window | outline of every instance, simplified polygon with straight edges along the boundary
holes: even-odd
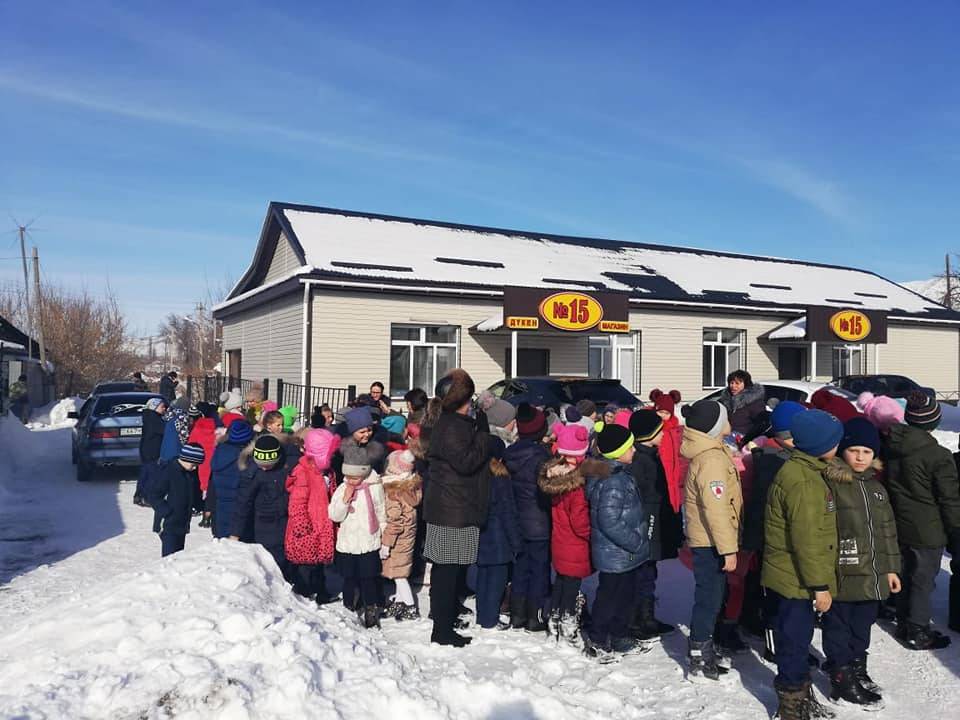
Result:
[[[854,346],[847,345],[843,346],[835,346],[832,353],[833,373],[834,378],[847,377],[845,376],[860,374],[861,370],[862,354],[862,346]]]
[[[457,366],[459,328],[455,326],[429,326],[391,325],[390,396],[397,398],[401,397],[412,388],[422,388],[431,396],[438,379]]]
[[[631,392],[636,392],[635,382],[636,374],[636,334],[622,335],[610,335],[588,337],[588,374],[590,378],[619,379],[624,388]]]
[[[736,369],[745,369],[745,331],[734,329],[708,328],[703,330],[702,367],[702,381],[704,389],[725,388],[727,376]]]

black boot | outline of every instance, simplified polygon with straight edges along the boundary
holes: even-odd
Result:
[[[715,646],[725,654],[735,654],[744,652],[749,649],[740,636],[736,623],[731,621],[722,620],[718,620],[715,627],[714,640]]]
[[[795,687],[783,687],[775,686],[778,699],[778,708],[773,720],[810,720],[808,701],[809,684]]]
[[[377,605],[366,605],[363,610],[363,621],[364,627],[368,629],[380,627],[380,622],[381,608]]]
[[[644,596],[639,599],[627,628],[631,636],[641,641],[656,640],[662,635],[675,631],[674,626],[661,622],[655,618],[654,610],[655,606],[655,598],[651,596]]]
[[[833,670],[830,675],[831,685],[830,699],[834,701],[840,700],[862,706],[877,706],[880,702],[880,696],[865,689],[857,680],[853,670],[849,665]]]
[[[559,643],[566,638],[566,630],[564,626],[564,622],[565,618],[562,619],[559,608],[552,608],[547,620],[547,632],[550,638]]]
[[[547,630],[547,625],[545,622],[544,612],[541,606],[529,603],[527,609],[527,619],[524,628],[527,632],[536,633],[545,633]]]
[[[720,676],[728,672],[726,668],[719,666],[712,639],[701,642],[689,641],[688,657],[689,661],[689,676],[693,678],[702,677],[714,680],[719,680]]]
[[[856,659],[850,663],[850,667],[860,685],[869,691],[880,696],[881,689],[877,683],[869,676],[867,668],[867,657],[863,656]]]
[[[527,621],[527,604],[525,596],[517,596],[515,595],[511,597],[510,614],[510,621],[512,629],[521,629],[525,628]]]
[[[898,622],[896,636],[906,648],[913,650],[935,650],[947,648],[951,643],[951,639],[933,630],[929,626],[925,627],[905,621]]]

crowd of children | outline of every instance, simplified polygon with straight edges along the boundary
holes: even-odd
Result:
[[[931,624],[930,598],[944,549],[960,551],[960,487],[954,458],[930,434],[941,420],[937,400],[916,392],[905,403],[864,393],[855,405],[837,395],[820,394],[810,406],[787,401],[766,409],[762,388],[737,370],[720,402],[701,400],[679,410],[680,393],[654,390],[646,407],[599,410],[589,399],[555,410],[509,403],[486,392],[476,399],[472,379],[460,369],[440,381],[432,401],[422,389],[407,393],[405,415],[392,410],[378,382],[349,409],[315,408],[308,426],[294,429],[294,414],[263,403],[249,419],[229,392],[222,407],[152,404],[144,411],[143,464],[138,500],[152,505],[164,555],[182,550],[192,515],[200,511],[216,537],[258,543],[267,549],[297,593],[331,603],[324,569],[333,566],[343,583],[342,599],[366,627],[420,617],[410,578],[432,579],[433,641],[461,647],[471,640],[462,635],[467,566],[475,565],[476,623],[482,628],[543,633],[606,664],[649,649],[674,627],[655,618],[657,562],[678,557],[693,570],[694,588],[688,643],[688,677],[718,680],[731,668],[730,656],[747,648],[738,629],[765,637],[765,658],[776,663],[780,718],[831,717],[812,690],[810,642],[819,623],[832,700],[879,708],[881,691],[866,669],[872,625],[887,612],[896,623],[895,635],[908,649],[933,650],[950,644]],[[960,633],[960,584],[951,583],[950,628]],[[598,588],[588,614],[581,582],[596,572]]]

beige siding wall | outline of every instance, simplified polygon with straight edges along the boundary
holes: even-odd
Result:
[[[265,279],[263,284],[268,284],[286,275],[300,267],[300,263],[286,237],[281,233],[278,241],[276,250],[266,274]]]
[[[942,328],[927,326],[899,326],[891,324],[888,329],[888,344],[879,347],[879,372],[904,374],[922,385],[932,387],[941,392],[952,392],[960,389],[960,333],[957,329]]]
[[[241,371],[244,378],[254,380],[268,378],[272,381],[279,378],[296,383],[302,382],[303,303],[302,294],[298,292],[273,300],[258,307],[227,318],[223,323],[223,351],[241,350]]]

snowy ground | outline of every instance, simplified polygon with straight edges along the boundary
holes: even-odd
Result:
[[[683,680],[684,635],[676,633],[646,655],[628,658],[619,665],[600,667],[569,651],[522,632],[473,631],[474,643],[463,651],[429,645],[429,621],[399,624],[387,620],[382,631],[363,631],[339,605],[318,608],[290,593],[268,555],[254,546],[212,541],[208,532],[194,527],[184,552],[161,561],[158,539],[150,532],[151,511],[132,505],[133,482],[122,474],[79,485],[74,479],[69,458],[69,428],[29,431],[0,419],[0,444],[7,456],[0,469],[0,573],[0,651],[0,718],[249,718],[326,717],[355,718],[651,718],[765,718],[774,710],[773,669],[752,652],[734,659],[737,672],[721,685],[695,685]],[[883,628],[875,628],[871,664],[875,678],[886,687],[887,707],[881,718],[938,717],[952,704],[960,668],[960,642],[936,655],[903,650]],[[687,623],[693,581],[685,568],[671,561],[661,567],[659,614],[668,622]],[[941,574],[935,599],[935,620],[944,625],[947,577]],[[840,709],[840,717],[863,717],[858,710]],[[815,676],[820,689],[827,687],[824,676]]]

